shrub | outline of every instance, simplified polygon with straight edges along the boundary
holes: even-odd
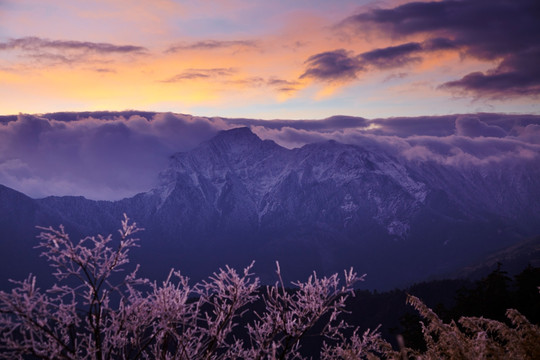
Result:
[[[137,277],[138,266],[126,276],[118,276],[128,262],[129,250],[138,244],[134,236],[140,229],[125,216],[120,231],[120,241],[113,247],[112,236],[87,237],[76,243],[72,242],[64,229],[42,228],[39,245],[54,270],[53,274],[59,283],[44,291],[39,288],[33,275],[20,282],[14,281],[16,286],[10,293],[0,292],[0,357],[9,359],[27,356],[48,359],[137,359],[142,358],[183,359],[285,359],[302,358],[300,351],[305,334],[316,326],[322,330],[317,333],[325,339],[323,353],[325,358],[335,358],[347,353],[354,354],[358,358],[378,349],[379,336],[369,331],[360,338],[355,330],[349,344],[343,345],[345,338],[343,332],[350,327],[339,317],[345,309],[345,301],[352,292],[354,284],[364,279],[351,270],[345,273],[342,285],[337,274],[327,277],[318,277],[315,273],[305,282],[295,282],[296,291],[286,291],[277,263],[278,282],[264,290],[251,271],[253,263],[240,273],[229,267],[216,272],[206,280],[193,285],[179,271],[171,270],[166,280],[160,283]],[[250,308],[252,320],[238,330],[240,320]],[[258,299],[263,299],[264,310],[258,312],[248,306]]]
[[[428,323],[422,323],[424,338],[427,344],[427,349],[423,354],[407,349],[409,356],[425,359],[540,359],[540,328],[532,324],[516,310],[512,309],[507,310],[506,315],[512,325],[506,324],[502,322],[481,317],[461,317],[457,323],[452,321],[447,325],[429,308],[416,297],[409,296],[407,302],[413,306]]]

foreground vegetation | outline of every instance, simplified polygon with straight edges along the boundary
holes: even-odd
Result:
[[[304,282],[293,283],[295,290],[286,289],[277,263],[277,282],[272,286],[262,286],[251,271],[252,265],[240,272],[228,267],[221,269],[204,281],[193,285],[178,271],[172,270],[164,281],[160,283],[137,277],[138,266],[126,276],[121,274],[129,260],[129,250],[138,244],[134,236],[140,229],[126,217],[122,223],[119,240],[115,242],[111,236],[88,237],[74,243],[63,229],[42,228],[40,247],[53,268],[58,283],[44,291],[38,288],[35,275],[17,283],[11,292],[0,292],[0,358],[90,359],[302,359],[309,356],[324,359],[403,359],[410,358],[433,359],[540,359],[540,329],[515,310],[506,310],[507,322],[479,317],[462,317],[457,321],[445,322],[417,297],[408,296],[407,302],[417,310],[422,320],[423,346],[411,347],[402,336],[398,337],[398,346],[393,346],[382,337],[378,328],[365,330],[351,324],[347,316],[347,305],[356,284],[364,279],[352,270],[344,272],[343,276],[318,277],[315,273]]]

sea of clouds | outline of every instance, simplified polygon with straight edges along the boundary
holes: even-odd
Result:
[[[0,183],[34,198],[56,195],[73,195],[102,200],[116,200],[149,190],[158,184],[158,173],[167,167],[169,157],[176,152],[189,150],[210,139],[220,131],[242,126],[247,126],[262,139],[270,139],[287,148],[300,147],[308,143],[332,140],[350,144],[357,144],[375,151],[386,151],[405,161],[434,161],[450,166],[503,166],[508,161],[540,161],[540,115],[474,114],[377,119],[343,116],[336,116],[320,120],[271,120],[208,118],[181,114],[128,111],[123,112],[59,113],[0,117]]]

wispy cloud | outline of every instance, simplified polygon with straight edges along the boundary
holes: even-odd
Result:
[[[92,70],[99,73],[116,73],[117,71],[113,69],[107,68],[95,68],[93,69]]]
[[[208,69],[188,69],[168,79],[161,81],[167,83],[172,83],[179,82],[187,80],[206,79],[211,79],[227,77],[232,75],[236,73],[236,70],[231,68],[212,68]]]
[[[75,50],[87,52],[93,52],[101,54],[122,53],[131,53],[140,54],[144,53],[148,50],[144,47],[132,45],[117,45],[106,43],[87,42],[71,40],[52,40],[35,37],[22,37],[24,38],[11,39],[0,44],[0,50],[5,50],[18,49],[29,52],[35,52],[43,49],[64,50]]]
[[[211,50],[227,48],[234,48],[235,50],[253,48],[257,48],[257,42],[252,40],[206,40],[176,45],[169,47],[166,51],[166,53],[175,53],[180,51],[191,50]]]
[[[249,88],[267,86],[279,92],[292,92],[298,90],[302,84],[299,81],[282,79],[275,77],[266,78],[258,76],[241,76],[236,68],[212,68],[202,69],[188,69],[165,80],[162,80],[163,83],[176,83],[193,80],[199,80],[217,82],[224,85],[234,85]]]
[[[9,40],[4,42],[0,42],[0,51],[15,51],[20,52],[23,58],[30,60],[34,63],[46,65],[87,63],[104,62],[112,56],[137,56],[147,54],[148,50],[145,47],[133,45],[118,45],[107,43],[70,40],[53,40],[36,37],[24,37]]]
[[[249,77],[245,77],[233,79],[227,79],[223,80],[223,83],[228,84],[238,85],[246,87],[259,87],[265,84],[265,82],[264,78],[257,76],[247,76]]]
[[[271,77],[266,81],[267,85],[272,87],[276,89],[277,91],[285,93],[293,92],[298,90],[301,84],[299,81],[282,79],[274,77]]]

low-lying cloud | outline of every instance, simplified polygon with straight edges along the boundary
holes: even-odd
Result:
[[[210,138],[220,130],[227,127],[224,121],[165,113],[158,113],[151,117],[131,114],[128,118],[119,113],[114,118],[102,119],[91,116],[65,121],[55,119],[54,114],[44,117],[28,115],[19,115],[17,120],[0,124],[0,183],[18,190],[32,197],[43,197],[49,195],[81,195],[94,199],[118,199],[148,190],[156,185],[158,173],[167,166],[168,157],[178,151],[187,150]]]
[[[472,116],[461,116],[457,118],[455,123],[456,127],[456,134],[459,135],[471,137],[477,137],[481,136],[486,137],[493,137],[500,138],[504,137],[508,135],[506,131],[500,127],[496,125],[490,125],[482,121],[478,117]]]
[[[0,117],[0,183],[36,198],[52,195],[81,195],[94,199],[118,199],[148,190],[157,185],[159,172],[167,167],[169,157],[176,152],[189,150],[214,136],[218,131],[248,125],[260,138],[273,140],[289,149],[310,143],[331,140],[357,145],[372,151],[387,152],[405,161],[434,161],[446,166],[477,166],[492,165],[502,167],[504,162],[540,161],[540,116],[528,115],[479,114],[405,118],[371,119],[347,116],[336,116],[321,120],[273,120],[206,118],[179,114],[126,111],[127,112],[61,113]]]

